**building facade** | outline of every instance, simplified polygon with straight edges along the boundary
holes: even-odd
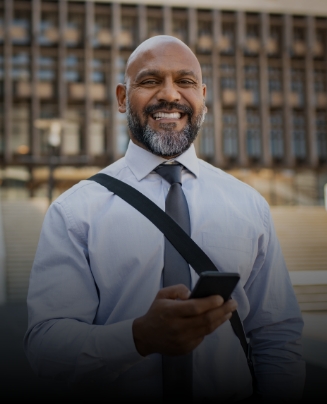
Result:
[[[323,185],[327,180],[327,5],[324,1],[314,0],[309,11],[309,2],[298,2],[299,10],[293,1],[276,2],[266,1],[235,1],[179,2],[178,6],[152,1],[129,2],[48,0],[0,0],[0,155],[2,167],[19,166],[28,168],[33,183],[33,173],[37,167],[47,164],[49,153],[56,154],[57,164],[66,166],[89,165],[104,166],[123,155],[128,142],[125,117],[118,113],[115,98],[116,83],[123,82],[124,67],[129,56],[138,44],[147,38],[161,34],[173,35],[186,42],[196,54],[202,66],[203,80],[208,87],[207,100],[208,113],[200,135],[196,141],[197,155],[213,164],[231,172],[255,186],[268,178],[265,195],[272,203],[294,203],[294,195],[301,187],[306,190],[302,196],[316,201],[322,198]],[[35,124],[39,119],[58,119],[62,123],[61,142],[55,149],[49,146],[47,131]]]

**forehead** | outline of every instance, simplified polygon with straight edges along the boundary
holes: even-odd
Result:
[[[157,44],[157,46],[146,47],[145,49],[141,49],[131,60],[127,67],[126,73],[127,79],[131,79],[133,81],[142,71],[155,70],[160,72],[163,74],[177,74],[178,72],[185,71],[192,72],[201,82],[201,69],[198,60],[188,47],[174,43],[167,43],[165,44]]]

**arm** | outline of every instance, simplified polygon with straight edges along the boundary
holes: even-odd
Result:
[[[216,296],[205,299],[187,300],[189,293],[186,287],[179,285],[161,290],[147,313],[142,317],[107,325],[93,325],[99,303],[99,298],[89,261],[87,237],[74,221],[73,213],[64,209],[58,202],[50,207],[45,219],[31,275],[28,298],[29,326],[25,338],[25,349],[33,369],[42,377],[61,379],[73,382],[94,377],[112,381],[146,356],[155,353],[163,353],[175,355],[191,351],[202,341],[204,337],[229,318],[232,311],[236,309],[236,301],[230,301],[224,304],[221,298]]]
[[[112,380],[131,366],[144,359],[135,348],[132,331],[133,319],[110,325],[93,325],[99,302],[99,298],[89,263],[86,235],[82,234],[74,222],[72,215],[66,212],[59,203],[54,203],[49,209],[45,218],[35,259],[31,274],[28,301],[29,324],[25,339],[25,350],[32,367],[39,376],[74,381],[81,379],[85,375],[97,374],[97,376],[105,375]]]
[[[250,312],[244,322],[245,330],[250,339],[253,352],[253,358],[259,393],[267,400],[285,401],[300,400],[302,395],[305,379],[305,364],[302,358],[302,349],[300,340],[303,326],[303,321],[275,231],[269,209],[266,205],[266,213],[265,222],[267,231],[266,235],[259,240],[258,253],[252,273],[245,287],[251,307]]]

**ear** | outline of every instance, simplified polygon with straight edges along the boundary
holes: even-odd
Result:
[[[116,90],[116,96],[118,104],[118,109],[120,113],[125,113],[126,111],[126,85],[120,83],[120,84],[117,85]]]
[[[206,84],[203,83],[202,86],[203,97],[205,100],[206,96],[207,90]]]

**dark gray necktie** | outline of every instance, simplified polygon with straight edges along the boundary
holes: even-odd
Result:
[[[163,393],[165,402],[172,401],[177,399],[192,400],[192,353],[180,356],[169,356],[163,355],[162,364],[163,362]],[[155,171],[171,184],[165,203],[165,211],[170,216],[190,235],[190,223],[189,212],[187,202],[181,186],[181,173],[183,167],[179,164],[166,164],[158,167]],[[185,284],[190,290],[191,284],[190,271],[188,263],[184,259],[170,243],[166,238],[165,240],[163,283],[163,287],[179,284]]]

